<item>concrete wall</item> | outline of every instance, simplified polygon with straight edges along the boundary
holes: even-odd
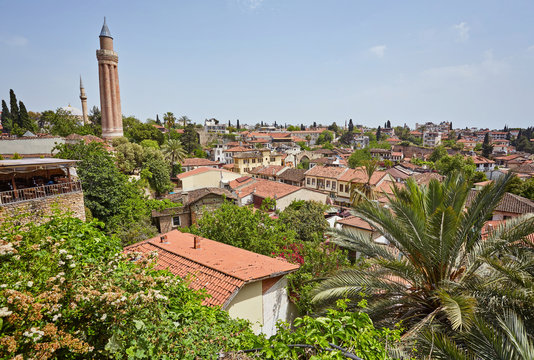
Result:
[[[262,289],[262,281],[257,281],[246,285],[242,288],[226,308],[229,314],[233,318],[238,318],[250,320],[253,331],[257,334],[261,333],[261,328],[263,324],[263,312]]]
[[[72,193],[59,195],[10,204],[0,206],[0,223],[9,219],[13,219],[19,215],[23,216],[18,220],[23,224],[31,222],[38,224],[48,221],[50,216],[53,215],[55,209],[73,212],[72,216],[85,221],[85,209],[83,195],[81,191]]]
[[[326,205],[326,202],[328,195],[314,191],[306,189],[300,189],[281,198],[277,199],[276,204],[276,208],[282,211],[288,206],[295,200],[315,201]]]
[[[287,278],[284,276],[273,285],[269,289],[263,293],[263,325],[262,332],[268,336],[273,336],[276,332],[276,323],[278,320],[287,321],[291,320],[290,315],[291,314],[290,307],[290,303],[287,290]]]
[[[188,191],[208,187],[214,187],[221,188],[221,173],[222,175],[222,180],[228,182],[237,179],[243,175],[215,169],[213,171],[209,171],[191,176],[181,179],[182,185],[182,191]]]
[[[6,139],[0,140],[0,154],[12,154],[17,153],[21,155],[28,154],[51,154],[53,149],[56,144],[61,144],[65,143],[64,138],[58,137],[54,137],[52,138],[30,138],[10,139]]]

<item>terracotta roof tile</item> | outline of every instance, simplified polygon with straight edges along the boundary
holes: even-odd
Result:
[[[222,172],[231,173],[233,172],[223,169],[221,169],[209,167],[198,167],[196,169],[179,174],[177,176],[178,179],[182,179],[199,174],[212,171],[215,172]]]
[[[258,180],[242,188],[237,191],[238,197],[242,198],[253,193],[257,196],[264,198],[270,197],[271,198],[280,198],[301,189],[301,187],[291,185],[274,181],[266,180]]]
[[[207,166],[214,165],[212,166],[219,165],[219,163],[218,162],[212,161],[208,159],[202,158],[187,158],[182,161],[181,165],[184,166]]]
[[[495,209],[497,211],[517,214],[521,214],[534,213],[534,202],[526,198],[510,193],[506,193]],[[466,202],[466,206],[470,206],[475,197],[479,190],[471,190],[468,195]]]
[[[213,306],[217,305],[226,306],[231,299],[233,294],[241,288],[246,283],[281,275],[297,270],[299,266],[290,263],[284,260],[272,258],[211,240],[200,237],[200,248],[193,249],[194,235],[175,230],[165,234],[167,238],[167,243],[161,243],[159,236],[124,248],[126,253],[139,252],[145,255],[153,251],[158,251],[157,269],[167,269],[174,274],[184,278],[190,277],[190,287],[196,290],[203,289],[211,296],[204,300],[203,304]]]
[[[370,231],[373,231],[373,229],[369,223],[362,219],[356,216],[350,216],[348,217],[337,221],[338,225],[339,224],[345,225],[362,229]]]
[[[278,178],[282,180],[297,182],[303,182],[305,178],[305,174],[306,170],[304,169],[297,169],[289,168],[285,170],[285,171],[278,175]]]
[[[348,169],[347,168],[335,167],[326,167],[318,165],[317,165],[305,172],[306,177],[307,176],[312,176],[329,178],[333,178],[337,179],[343,175]]]

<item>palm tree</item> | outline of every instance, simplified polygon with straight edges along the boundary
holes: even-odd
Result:
[[[375,321],[384,325],[391,325],[401,320],[408,331],[405,336],[409,337],[423,327],[432,324],[439,324],[454,330],[469,328],[473,323],[478,300],[476,291],[485,281],[486,264],[483,258],[495,255],[534,232],[534,217],[528,217],[498,228],[486,240],[482,240],[481,230],[504,195],[510,176],[505,177],[479,191],[473,198],[469,207],[465,207],[470,188],[462,175],[452,174],[442,183],[432,179],[428,186],[419,187],[411,178],[404,189],[393,188],[394,195],[386,208],[366,199],[357,206],[355,213],[370,224],[391,243],[390,248],[374,243],[364,236],[352,232],[337,230],[332,232],[333,242],[367,256],[370,266],[365,269],[351,269],[343,271],[324,281],[315,289],[313,301],[318,304],[327,304],[337,299],[347,297],[358,302],[363,295],[367,298],[369,306],[367,310]]]
[[[176,119],[175,115],[171,112],[166,112],[163,116],[165,126],[169,131],[173,128],[174,128],[176,123]]]
[[[371,179],[374,173],[378,169],[378,164],[375,160],[365,161],[363,169],[365,172],[367,179],[366,181],[362,183],[351,180],[350,191],[350,200],[354,207],[361,202],[366,199],[371,200],[375,200],[375,194],[374,187],[371,183]]]
[[[529,334],[522,319],[512,311],[506,310],[503,315],[499,315],[495,324],[477,319],[474,327],[471,331],[449,336],[438,332],[426,331],[421,335],[422,348],[429,358],[435,359],[452,360],[492,360],[496,359],[509,360],[529,360],[534,359],[534,345],[532,334]]]
[[[188,123],[191,123],[191,118],[190,120],[187,116],[183,115],[185,116],[181,116],[178,120],[179,124],[180,122],[184,128],[185,128]]]
[[[175,176],[175,171],[174,166],[175,162],[181,162],[187,156],[184,150],[181,142],[177,139],[169,139],[162,147],[162,151],[168,160],[170,160],[172,176]]]

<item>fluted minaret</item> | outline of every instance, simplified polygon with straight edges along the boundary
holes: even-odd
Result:
[[[122,137],[123,133],[122,117],[120,95],[117,63],[118,65],[118,55],[113,49],[113,39],[107,26],[105,17],[104,22],[100,35],[100,49],[96,51],[99,68],[99,77],[100,97],[102,121],[102,137],[107,138]]]
[[[83,84],[81,76],[80,77],[80,97],[82,108],[82,114],[83,124],[87,124],[89,123],[88,119],[87,106],[87,98]]]

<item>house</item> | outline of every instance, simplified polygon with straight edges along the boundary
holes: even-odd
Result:
[[[476,155],[471,157],[476,167],[476,171],[483,172],[485,172],[494,170],[495,166],[495,162],[482,156],[481,156]]]
[[[476,146],[478,141],[475,139],[464,138],[457,140],[457,144],[463,144],[464,151],[465,150],[473,150]]]
[[[249,320],[255,333],[263,332],[269,337],[276,332],[276,321],[290,321],[291,311],[287,291],[287,275],[297,270],[299,266],[278,258],[272,258],[188,233],[173,230],[159,236],[125,247],[124,252],[131,255],[133,260],[139,259],[139,252],[142,258],[156,251],[157,255],[156,269],[166,269],[180,277],[189,279],[189,286],[195,290],[205,290],[208,295],[202,303],[208,306],[218,306],[227,311],[232,318],[239,318]]]
[[[223,188],[228,185],[229,182],[240,177],[240,175],[228,170],[209,167],[200,167],[193,170],[186,172],[177,175],[178,183],[178,187],[182,189],[182,191],[189,191],[202,188],[211,187],[218,187]]]
[[[366,148],[369,146],[369,137],[367,136],[358,136],[354,138],[352,142],[355,149],[359,149]]]
[[[73,160],[54,158],[25,158],[17,160],[0,160],[0,223],[21,213],[28,216],[21,220],[25,223],[30,222],[38,224],[48,220],[48,215],[53,215],[55,207],[72,212],[72,216],[85,221],[85,211],[84,200],[81,183],[76,175],[75,168],[77,160]]]
[[[182,170],[185,172],[193,170],[200,167],[209,167],[216,168],[220,167],[220,163],[203,158],[186,158],[181,162]]]
[[[210,212],[216,210],[226,201],[231,201],[236,202],[236,196],[232,194],[229,190],[211,187],[212,188],[203,188],[181,193],[167,195],[166,198],[177,203],[176,207],[152,211],[152,217],[160,233],[168,232],[174,229],[188,227],[196,223],[199,218],[206,212]]]
[[[277,180],[284,183],[292,185],[302,187],[300,186],[304,186],[305,178],[305,172],[308,170],[302,169],[286,168],[286,170],[277,175]]]
[[[253,204],[255,208],[260,208],[267,197],[275,201],[275,206],[273,210],[278,210],[282,211],[294,201],[304,200],[305,201],[315,201],[326,205],[328,196],[320,192],[279,182],[255,179],[251,180],[249,179],[243,181],[242,185],[234,187],[234,190],[237,195],[239,205],[246,205]]]
[[[234,155],[234,166],[232,170],[236,173],[243,175],[248,173],[252,169],[259,166],[278,165],[278,166],[283,165],[282,160],[283,156],[284,155],[272,152],[268,149],[261,149],[261,150],[241,152]]]
[[[337,221],[337,222],[341,227],[341,229],[350,231],[369,238],[374,240],[380,236],[378,232],[366,221],[356,216],[350,216]]]
[[[236,146],[228,147],[228,148],[221,150],[224,155],[224,163],[229,164],[233,164],[234,162],[234,156],[241,153],[246,152],[248,152],[252,150],[251,148],[247,146],[238,145]]]
[[[287,169],[289,169],[287,167],[280,165],[269,165],[267,166],[259,166],[249,171],[249,175],[250,173],[254,178],[258,178],[263,179],[275,181],[277,180],[277,176]]]
[[[431,147],[435,147],[441,144],[442,137],[440,132],[424,132],[423,135],[423,146]]]
[[[218,120],[213,118],[211,119],[207,119],[206,118],[204,127],[205,131],[215,133],[219,133],[224,134],[229,132],[226,128],[226,124],[218,122],[220,121]]]
[[[506,220],[515,217],[530,213],[534,213],[534,202],[526,198],[513,194],[509,193],[505,193],[505,194],[493,212],[492,220]],[[466,202],[466,206],[469,207],[472,202],[477,194],[479,190],[472,189],[468,194]]]

